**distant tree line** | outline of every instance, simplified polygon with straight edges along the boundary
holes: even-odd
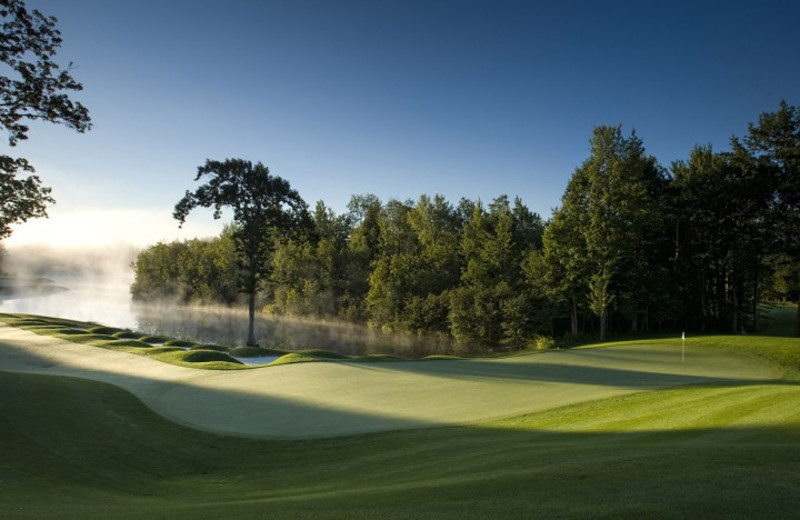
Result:
[[[635,132],[625,137],[620,126],[601,126],[594,129],[589,156],[573,173],[559,206],[547,222],[517,199],[501,196],[487,203],[463,199],[454,204],[439,196],[422,195],[417,201],[380,200],[373,195],[353,195],[346,213],[338,215],[320,201],[313,210],[307,232],[290,235],[270,230],[264,240],[269,243],[258,297],[268,313],[346,319],[386,330],[443,335],[466,345],[522,345],[542,336],[554,336],[678,330],[737,332],[759,328],[759,303],[767,297],[797,301],[800,288],[800,109],[781,103],[778,112],[762,114],[744,138],[732,138],[731,152],[714,152],[710,146],[697,146],[686,159],[663,168],[648,152]],[[236,280],[241,271],[232,238],[236,233],[235,223],[215,239],[160,243],[143,251],[136,261],[132,293],[136,299],[166,298],[230,304],[238,300]]]

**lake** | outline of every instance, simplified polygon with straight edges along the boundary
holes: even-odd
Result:
[[[129,291],[132,275],[110,277],[101,275],[57,275],[46,276],[60,289],[45,295],[25,294],[0,301],[0,312],[36,314],[92,322],[113,327],[125,328],[152,335],[161,335],[198,342],[228,345],[245,345],[248,315],[245,308],[235,308],[162,304],[140,304],[132,301]],[[319,348],[351,355],[379,353],[413,357],[450,353],[453,347],[449,341],[403,334],[389,334],[353,323],[285,318],[258,315],[255,324],[257,338],[261,346],[294,350],[309,348]]]

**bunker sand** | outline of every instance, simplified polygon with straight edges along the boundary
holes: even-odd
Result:
[[[686,348],[685,361],[681,361],[680,343],[558,351],[494,360],[468,360],[406,361],[381,363],[315,362],[237,371],[212,371],[174,366],[140,356],[62,341],[0,324],[0,370],[83,378],[109,383],[131,392],[157,412],[170,419],[195,428],[235,435],[281,438],[303,438],[347,435],[381,431],[472,423],[640,391],[688,384],[741,381],[760,381],[778,376],[774,369],[752,358],[714,350]]]

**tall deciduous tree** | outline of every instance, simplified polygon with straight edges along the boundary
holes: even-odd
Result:
[[[87,109],[81,104],[70,99],[67,92],[82,90],[82,85],[73,78],[70,72],[71,64],[63,71],[53,59],[62,42],[55,18],[45,16],[37,10],[29,11],[21,0],[0,0],[0,61],[3,65],[0,75],[0,124],[8,133],[9,146],[15,146],[19,140],[27,140],[28,121],[42,120],[65,125],[80,132],[90,129],[91,124]],[[22,179],[16,176],[18,171],[34,172],[26,160],[0,155],[0,240],[11,234],[11,224],[24,222],[31,218],[46,217],[46,206],[55,202],[50,195],[50,189],[41,185],[39,178],[35,174]]]
[[[710,146],[695,147],[687,161],[677,161],[672,166],[675,195],[675,243],[677,248],[675,272],[684,300],[684,321],[688,326],[738,332],[745,324],[745,316],[752,310],[750,325],[755,326],[761,266],[766,247],[765,212],[769,195],[769,184],[758,177],[758,172],[741,153],[714,153]]]
[[[751,155],[759,170],[767,172],[767,180],[772,189],[771,206],[771,214],[775,236],[775,249],[788,255],[800,266],[800,107],[792,106],[782,101],[777,112],[762,113],[757,124],[749,124],[748,134],[744,139],[744,145]],[[796,332],[800,336],[800,301],[798,301]],[[734,147],[741,147],[739,140],[734,140]]]
[[[541,258],[534,255],[526,272],[531,282],[540,285],[543,292],[556,304],[566,303],[569,309],[571,335],[577,335],[579,331],[579,307],[586,301],[589,275],[588,256],[583,231],[587,214],[586,209],[587,179],[583,171],[578,170],[573,175],[562,198],[562,205],[554,211],[553,216],[544,231]]]
[[[241,290],[249,296],[249,306],[248,345],[256,345],[254,325],[256,294],[260,284],[268,273],[269,265],[268,260],[274,241],[311,228],[311,221],[306,203],[287,181],[278,176],[270,175],[268,168],[259,162],[255,164],[242,159],[228,159],[224,161],[207,160],[206,164],[199,167],[195,182],[206,176],[210,179],[193,192],[187,190],[184,196],[175,206],[173,216],[182,225],[191,211],[197,207],[214,208],[214,219],[220,218],[224,207],[233,210],[233,219],[235,224],[234,237],[243,270]]]
[[[568,257],[564,260],[557,260],[556,264],[568,279],[579,280],[587,284],[590,308],[599,317],[601,341],[605,337],[611,305],[616,301],[627,306],[633,322],[639,313],[641,294],[633,278],[650,268],[645,251],[658,216],[653,191],[662,173],[653,157],[646,155],[641,141],[634,133],[628,138],[623,137],[620,126],[601,126],[595,128],[591,143],[591,155],[575,172],[564,195],[560,221],[567,226],[556,226],[545,239],[545,246],[555,247]]]

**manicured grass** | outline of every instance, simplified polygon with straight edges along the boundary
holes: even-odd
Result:
[[[228,355],[227,348],[221,347],[219,351],[215,349],[196,349],[191,347],[200,347],[196,343],[178,340],[162,336],[148,336],[121,329],[96,325],[92,323],[38,316],[19,314],[0,314],[0,321],[21,329],[65,340],[123,352],[144,355],[160,361],[177,365],[214,370],[225,370],[245,368],[243,364]]]
[[[482,423],[322,439],[266,440],[221,435],[190,429],[162,418],[125,391],[103,383],[60,377],[0,372],[0,517],[15,518],[313,519],[656,518],[793,518],[800,509],[800,381],[800,344],[797,339],[748,336],[687,337],[688,360],[734,352],[771,363],[782,379],[740,381],[717,378],[714,382],[595,399],[584,387],[613,382],[636,389],[644,374],[681,365],[679,338],[620,343],[608,353],[625,352],[628,370],[574,369],[566,365],[567,358],[599,359],[604,351],[559,353],[560,365],[529,365],[524,357],[502,360],[391,363],[384,368],[320,363],[273,369],[297,373],[291,384],[317,385],[316,375],[339,374],[342,390],[357,383],[356,373],[376,373],[381,380],[408,375],[410,380],[445,392],[447,385],[478,379],[487,393],[508,393],[521,384],[544,385],[551,378],[570,377],[570,391],[587,395],[582,402]],[[137,350],[166,356],[194,352],[220,354],[214,350],[185,351],[174,347],[145,347]],[[637,346],[662,348],[655,362],[637,355]],[[252,377],[253,371],[214,375]],[[533,355],[543,359],[557,352]]]
[[[775,337],[751,335],[715,335],[713,336],[689,336],[685,341],[685,348],[700,348],[715,349],[747,355],[772,364],[780,369],[785,379],[800,379],[800,337]],[[677,349],[681,348],[681,338],[667,339],[658,339],[612,342],[583,346],[578,349],[593,348],[600,348],[634,344],[647,345],[672,345]]]
[[[146,335],[126,330],[98,325],[93,323],[24,314],[0,314],[0,321],[12,326],[44,335],[49,335],[69,341],[138,354],[145,354],[154,359],[168,363],[196,368],[221,369],[252,368],[245,365],[229,356],[245,357],[282,356],[270,365],[281,365],[294,363],[331,360],[372,361],[397,359],[391,356],[348,356],[321,349],[309,349],[291,352],[282,350],[253,347],[229,347],[217,345],[202,345],[189,341],[154,335]],[[189,354],[179,355],[174,353],[176,349],[213,350],[230,355],[226,357],[218,356],[212,360],[205,360],[204,356]],[[149,351],[137,350],[137,348],[155,347]],[[176,347],[167,349],[161,347]]]
[[[66,378],[0,373],[0,444],[4,457],[0,472],[0,508],[8,518],[161,518],[168,519],[257,518],[283,519],[386,518],[458,519],[471,518],[790,518],[800,507],[798,464],[800,460],[800,387],[794,384],[758,384],[743,386],[702,386],[634,394],[474,426],[409,431],[320,440],[267,441],[221,436],[185,428],[160,418],[124,391],[104,384]]]

